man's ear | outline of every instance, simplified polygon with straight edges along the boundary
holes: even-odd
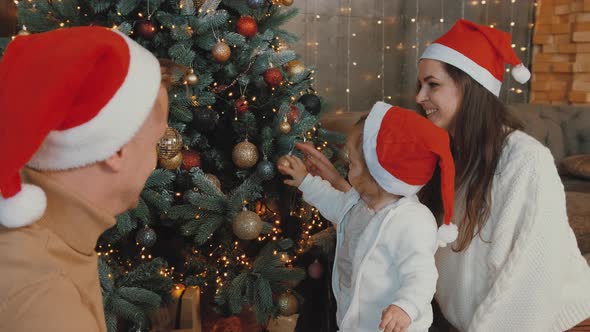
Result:
[[[116,152],[115,154],[103,161],[104,166],[112,172],[119,172],[123,170],[124,164],[124,160],[128,152],[127,146],[125,145]]]

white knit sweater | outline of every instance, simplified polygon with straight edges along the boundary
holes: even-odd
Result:
[[[460,331],[494,332],[501,331],[563,331],[590,317],[590,268],[581,255],[573,232],[568,223],[564,189],[557,172],[550,152],[533,138],[518,130],[510,135],[505,145],[493,180],[491,214],[479,236],[475,237],[467,249],[459,253],[452,252],[449,247],[439,249],[436,256],[439,279],[435,296],[446,319]],[[455,205],[455,223],[464,212],[464,195],[459,191]]]
[[[393,304],[405,311],[412,320],[407,332],[426,332],[432,323],[432,313],[431,302],[436,285],[437,273],[433,254],[437,247],[437,228],[435,218],[427,207],[420,203],[416,196],[404,197],[374,213],[367,211],[367,207],[354,188],[345,193],[336,190],[327,182],[318,177],[307,175],[299,187],[306,201],[317,208],[325,218],[336,224],[337,236],[337,245],[332,280],[332,285],[338,308],[337,322],[341,332],[378,332],[382,312],[388,305]],[[359,234],[355,233],[358,238],[354,245],[345,233],[352,229],[348,226],[364,218],[367,213],[372,214],[369,221]],[[351,260],[348,271],[344,271],[346,264],[340,265],[342,259]],[[350,287],[341,288],[343,278],[350,283]],[[343,248],[351,245],[355,248]]]

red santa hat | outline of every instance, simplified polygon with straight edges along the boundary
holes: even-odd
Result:
[[[402,196],[411,196],[416,194],[432,177],[437,165],[441,168],[441,189],[444,211],[444,224],[439,228],[438,235],[439,246],[443,247],[455,240],[458,233],[456,225],[450,223],[453,211],[455,171],[454,162],[450,149],[450,140],[447,132],[433,124],[428,120],[415,112],[381,102],[374,105],[365,122],[363,138],[363,151],[368,168],[372,176],[381,187],[390,193]]]
[[[445,34],[428,46],[420,59],[434,59],[455,66],[463,71],[495,95],[499,96],[502,82],[505,71],[505,63],[515,66],[512,70],[512,75],[517,82],[524,84],[530,79],[531,73],[520,61],[512,48],[511,37],[509,33],[461,19]]]
[[[157,97],[160,84],[160,68],[157,59],[148,51],[122,33],[100,27],[77,27],[18,37],[9,44],[0,63],[0,151],[6,156],[0,165],[0,224],[6,227],[18,227],[32,224],[43,215],[46,205],[46,196],[39,187],[21,183],[20,171],[25,165],[38,170],[64,170],[82,167],[108,158],[113,155],[134,136],[150,113]]]

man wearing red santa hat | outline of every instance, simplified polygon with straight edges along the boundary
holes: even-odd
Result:
[[[78,27],[18,37],[8,45],[0,65],[0,147],[3,157],[0,167],[0,263],[3,274],[0,280],[0,331],[107,331],[97,268],[98,257],[93,249],[100,234],[115,224],[115,216],[135,206],[145,181],[156,165],[156,145],[166,129],[168,109],[167,93],[161,82],[160,64],[153,55],[123,34],[100,27]]]

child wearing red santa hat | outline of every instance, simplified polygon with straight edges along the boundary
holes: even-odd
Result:
[[[280,166],[279,171],[292,177],[286,184],[297,187],[302,191],[304,200],[314,206],[337,227],[337,245],[332,285],[337,301],[337,321],[341,331],[368,331],[387,330],[427,331],[432,322],[431,302],[438,277],[433,256],[438,246],[454,241],[457,230],[450,222],[452,214],[454,189],[454,165],[449,146],[449,135],[415,112],[378,102],[365,119],[360,121],[348,136],[346,147],[349,154],[349,167],[348,178],[353,188],[345,192],[339,191],[320,178],[309,174],[303,161],[294,156],[288,156],[290,167]],[[434,216],[417,198],[416,194],[431,178],[437,166],[441,168],[443,204],[445,208],[445,223],[438,230]]]

